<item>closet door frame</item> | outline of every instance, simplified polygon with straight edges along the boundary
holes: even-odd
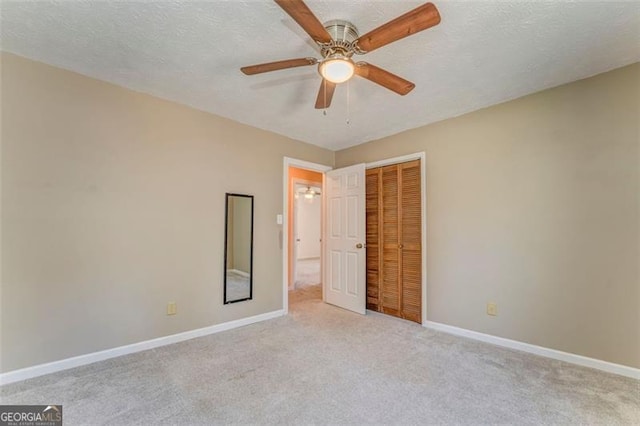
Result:
[[[421,318],[423,327],[427,324],[427,272],[426,268],[427,262],[427,244],[426,233],[427,227],[426,204],[426,156],[424,152],[415,153],[391,158],[373,162],[366,163],[365,168],[368,169],[382,167],[411,161],[416,160],[420,160],[421,200],[421,225],[422,229],[421,242],[421,263],[422,267],[421,274],[422,284],[421,299]]]

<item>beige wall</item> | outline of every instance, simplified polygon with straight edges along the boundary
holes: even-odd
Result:
[[[283,155],[329,165],[333,163],[334,153],[189,108],[8,54],[2,54],[2,249],[1,372],[154,338],[282,308],[282,278],[281,263],[280,228],[274,219],[282,209]],[[224,201],[226,191],[255,195],[254,276],[254,300],[223,306]],[[166,317],[166,303],[177,301],[178,315]]]
[[[0,371],[8,371],[279,309],[282,301],[281,265],[280,227],[274,221],[282,206],[282,156],[331,165],[335,156],[331,152],[195,110],[11,55],[1,54],[2,165],[2,253]],[[338,166],[425,151],[427,172],[428,319],[640,368],[639,270],[640,208],[639,139],[640,105],[640,65],[632,66],[336,153]],[[225,192],[255,194],[254,301],[222,305]],[[485,315],[486,301],[498,302],[498,317]],[[166,317],[166,302],[178,302],[178,316]]]
[[[640,368],[639,196],[640,65],[636,64],[601,75],[336,153],[336,167],[382,159],[420,151],[426,151],[427,191],[427,238],[428,316],[429,320]],[[484,313],[487,301],[497,302],[499,316],[491,318]]]

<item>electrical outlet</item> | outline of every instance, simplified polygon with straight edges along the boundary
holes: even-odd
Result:
[[[169,302],[167,305],[167,315],[173,315],[177,314],[177,304],[174,302]]]
[[[497,304],[492,302],[488,302],[487,305],[486,312],[487,310],[487,315],[493,316],[497,316]]]

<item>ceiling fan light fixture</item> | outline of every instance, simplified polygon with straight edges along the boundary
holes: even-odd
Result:
[[[305,199],[310,200],[314,198],[315,197],[320,195],[320,192],[317,191],[309,186],[308,186],[306,190],[300,191],[301,194],[303,194]]]
[[[337,54],[328,57],[319,64],[319,72],[322,77],[328,81],[336,84],[345,82],[351,78],[354,74],[355,68],[354,62],[349,58],[343,55]]]

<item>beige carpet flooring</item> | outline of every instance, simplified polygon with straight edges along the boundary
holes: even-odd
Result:
[[[380,314],[358,315],[321,303],[319,285],[290,293],[291,308],[288,316],[201,338],[110,360],[2,387],[0,391],[2,404],[64,404],[65,425],[96,424],[122,425],[179,424],[448,424],[467,425],[490,424],[534,425],[547,424],[573,424],[596,425],[640,424],[640,389],[638,381],[428,330],[416,324]]]

